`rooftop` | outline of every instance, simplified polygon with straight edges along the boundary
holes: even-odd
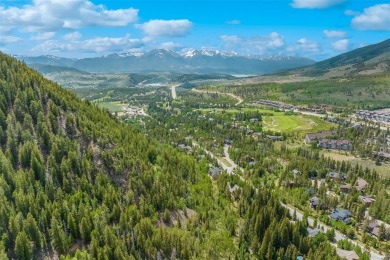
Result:
[[[368,184],[367,181],[359,177],[356,182],[355,185],[356,189],[360,191],[364,189]]]

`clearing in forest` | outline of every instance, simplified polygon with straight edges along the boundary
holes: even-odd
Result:
[[[319,131],[328,130],[335,126],[335,125],[327,122],[319,118],[314,116],[300,115],[287,115],[280,113],[275,113],[272,115],[263,116],[263,129],[278,132],[292,132],[296,131],[302,133],[315,132]]]

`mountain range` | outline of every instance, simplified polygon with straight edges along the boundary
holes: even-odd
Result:
[[[50,55],[33,57],[21,56],[16,56],[17,59],[22,60],[28,65],[35,64],[68,67],[92,73],[116,73],[173,71],[178,72],[215,73],[238,74],[254,74],[259,75],[289,69],[301,67],[313,64],[313,60],[306,58],[298,57],[268,56],[270,57],[248,56],[240,55],[234,52],[223,52],[215,50],[191,50],[181,55],[173,51],[164,49],[157,49],[144,53],[135,52],[106,55],[100,57],[77,59],[62,58]]]

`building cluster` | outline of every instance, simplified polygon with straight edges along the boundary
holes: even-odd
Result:
[[[181,144],[183,143],[180,144],[177,146],[180,151],[184,151],[189,155],[193,155],[194,153],[194,151],[192,147],[185,144]]]
[[[274,101],[264,100],[256,100],[258,101],[254,101],[251,103],[262,105],[271,107],[283,110],[297,110],[302,109],[299,107],[282,103]]]
[[[330,117],[331,116],[327,116],[323,118],[326,121],[331,123],[338,124],[344,126],[352,126],[354,125],[350,122],[340,118]]]
[[[310,107],[296,106],[279,102],[267,100],[255,100],[257,101],[252,101],[253,104],[256,104],[271,107],[282,110],[300,111],[305,112],[320,113],[324,113],[328,111],[332,111],[333,107],[331,106],[314,106]]]
[[[325,149],[342,150],[350,150],[352,146],[352,141],[351,141],[347,139],[330,139],[335,137],[337,132],[333,131],[322,131],[324,132],[314,133],[310,133],[306,134],[305,139],[306,144],[310,144],[314,142],[318,143],[319,146]]]
[[[352,148],[352,143],[350,140],[344,139],[335,140],[331,139],[322,139],[318,141],[319,146],[325,149],[340,150],[350,150],[351,146]]]
[[[124,110],[124,113],[128,116],[132,118],[133,117],[140,116],[138,115],[143,116],[145,116],[146,115],[142,108],[141,107],[133,106],[129,106],[131,105],[127,106]]]
[[[356,192],[359,194],[356,202],[363,204],[367,208],[371,206],[375,202],[375,198],[371,195],[367,194],[369,183],[363,178],[359,177],[352,182],[348,180],[347,175],[334,171],[330,171],[325,176],[325,178],[319,179],[312,178],[312,187],[306,187],[305,191],[310,195],[310,199],[308,201],[310,208],[318,210],[320,209],[329,211],[329,218],[342,223],[349,224],[352,222],[353,214],[347,209],[335,207],[336,206],[317,194],[316,190],[319,190],[323,185],[326,189],[326,197],[330,198],[331,197],[339,199],[341,197],[351,193],[355,194]],[[295,169],[291,172],[294,180],[300,172]],[[370,234],[375,235],[375,229],[372,228],[368,231]],[[370,230],[374,230],[372,234]]]
[[[359,119],[380,123],[390,124],[390,113],[387,113],[376,111],[361,110],[354,115]]]
[[[336,131],[322,131],[324,132],[314,133],[310,133],[306,134],[305,138],[305,142],[308,144],[315,142],[317,142],[321,139],[324,139],[335,136],[337,134]]]

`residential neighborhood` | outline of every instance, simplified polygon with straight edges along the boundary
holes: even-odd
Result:
[[[356,118],[363,120],[365,120],[378,123],[390,124],[390,112],[373,111],[365,110],[361,110],[355,114]]]

